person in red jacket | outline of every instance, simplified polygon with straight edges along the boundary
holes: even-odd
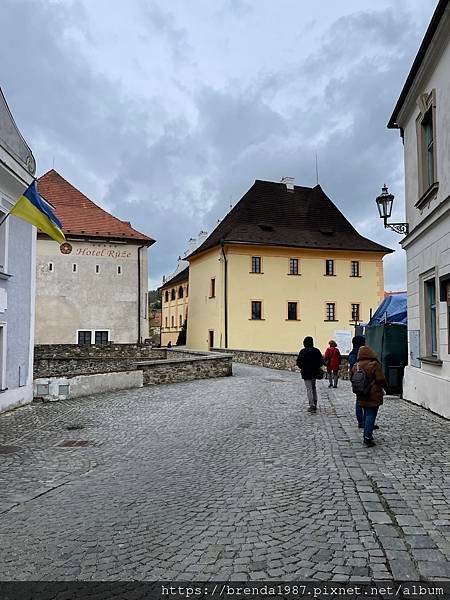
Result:
[[[324,359],[328,374],[329,382],[329,387],[337,388],[337,384],[339,376],[339,369],[341,361],[341,355],[336,343],[334,340],[329,341],[329,346],[326,350],[324,355]]]

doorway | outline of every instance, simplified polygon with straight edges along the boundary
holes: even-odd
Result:
[[[209,349],[214,348],[214,330],[209,330],[209,339],[208,341],[209,345]]]

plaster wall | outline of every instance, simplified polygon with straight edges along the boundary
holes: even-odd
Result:
[[[353,336],[354,324],[351,318],[351,303],[360,303],[360,318],[363,322],[369,319],[371,308],[374,312],[384,296],[384,288],[382,255],[377,253],[359,253],[235,245],[227,248],[228,266],[228,347],[269,352],[297,352],[305,335],[312,335],[318,347],[324,350],[336,331],[346,330]],[[190,296],[188,330],[188,348],[207,349],[208,329],[215,329],[215,347],[224,348],[223,321],[223,288],[220,258],[218,252],[190,261]],[[251,320],[251,300],[262,301],[262,320]],[[298,302],[298,321],[287,320],[287,302]],[[251,273],[251,256],[262,256],[262,274]],[[336,306],[336,321],[326,321],[326,302],[334,302]],[[300,275],[289,275],[289,258],[299,258]],[[325,276],[325,259],[333,259],[335,263],[335,276]],[[216,273],[216,298],[208,298],[209,281]],[[360,261],[360,277],[351,277],[351,260]]]
[[[184,281],[178,282],[175,285],[162,288],[162,309],[161,332],[161,345],[166,347],[169,341],[175,346],[183,324],[188,315],[189,292],[188,287],[188,278]],[[173,288],[175,291],[175,300],[171,300],[171,294]],[[169,296],[168,302],[165,301],[165,293],[167,289]],[[179,297],[180,286],[183,290],[183,298]],[[172,326],[172,318],[173,316],[174,326]],[[181,318],[181,326],[180,323],[180,316]]]
[[[70,344],[77,343],[77,330],[109,330],[109,340],[118,343],[134,343],[138,341],[138,248],[136,244],[105,242],[75,241],[68,239],[72,249],[70,254],[62,254],[58,244],[49,239],[38,239],[37,248],[36,344]],[[140,305],[141,339],[147,337],[148,327],[147,300],[148,287],[147,270],[147,247],[141,248],[141,301]]]

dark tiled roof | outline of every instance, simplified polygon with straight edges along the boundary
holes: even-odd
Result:
[[[411,68],[401,92],[387,126],[389,128],[399,128],[396,121],[399,113],[405,101],[409,91],[414,81],[431,42],[438,28],[440,22],[449,4],[449,0],[439,0],[426,32]]]
[[[143,243],[149,246],[154,243],[153,239],[132,228],[130,223],[116,218],[98,206],[83,194],[53,169],[38,179],[38,189],[40,194],[54,207],[55,211],[63,226],[63,230],[66,235],[73,235],[85,237],[96,237],[104,239],[125,239]]]
[[[291,191],[286,189],[286,184],[256,180],[250,189],[219,224],[202,245],[197,248],[190,256],[191,257],[222,243],[243,243],[291,247],[380,252],[389,253],[394,251],[360,235],[327,196],[319,185],[312,188],[297,186]]]
[[[189,266],[184,269],[165,282],[159,289],[163,289],[169,286],[171,286],[189,279]]]

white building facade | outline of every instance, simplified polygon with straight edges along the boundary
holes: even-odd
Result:
[[[36,229],[26,222],[11,215],[0,226],[0,412],[33,401],[33,345],[34,333]],[[0,221],[4,218],[34,178],[35,162],[30,149],[22,137],[13,119],[1,90],[0,91]]]
[[[409,233],[401,243],[407,254],[407,271],[409,363],[405,370],[403,397],[450,419],[450,111],[450,2],[441,0],[436,9],[388,125],[391,128],[399,128],[404,141],[406,219],[409,225]]]
[[[66,242],[60,246],[43,234],[38,235],[37,246],[36,327],[35,344],[75,344],[84,345],[114,343],[142,343],[148,336],[148,247],[155,241],[130,227],[130,223],[119,220],[97,206],[54,170],[38,179],[38,188],[41,194],[54,208],[63,225]]]

